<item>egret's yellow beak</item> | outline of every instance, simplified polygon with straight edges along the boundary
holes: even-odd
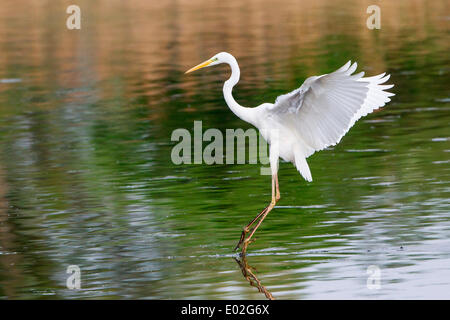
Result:
[[[192,68],[185,72],[185,74],[189,73],[202,68],[206,67],[214,61],[210,59]]]

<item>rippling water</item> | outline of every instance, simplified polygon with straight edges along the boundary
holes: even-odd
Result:
[[[381,30],[368,30],[366,8],[372,1],[285,1],[282,6],[276,0],[228,1],[78,1],[82,11],[82,30],[66,30],[66,1],[36,2],[4,0],[0,6],[0,280],[0,298],[156,298],[261,299],[271,295],[277,299],[344,298],[450,298],[450,174],[448,1],[397,1],[381,2]],[[281,162],[280,183],[282,199],[259,230],[245,260],[232,253],[243,226],[270,201],[270,177],[260,174],[260,165],[174,165],[171,161],[171,132],[180,127],[192,131],[194,120],[203,120],[203,129],[250,128],[227,109],[220,90],[229,70],[221,66],[185,76],[183,71],[220,51],[234,53],[241,66],[241,80],[235,91],[236,100],[247,107],[274,101],[278,95],[297,88],[306,77],[333,71],[351,58],[368,76],[388,71],[396,95],[388,107],[359,121],[337,146],[309,157],[314,183],[305,183],[291,164]],[[81,290],[66,289],[67,266],[78,265],[81,270]],[[380,270],[380,289],[368,289],[369,265]]]

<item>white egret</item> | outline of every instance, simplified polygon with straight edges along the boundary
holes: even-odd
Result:
[[[384,90],[390,89],[394,85],[381,85],[389,79],[390,75],[381,74],[371,77],[364,78],[364,72],[353,74],[357,67],[357,63],[348,62],[337,70],[331,73],[307,78],[299,88],[289,93],[279,96],[274,103],[265,103],[253,108],[243,107],[236,102],[232,95],[232,88],[238,83],[240,76],[240,70],[236,60],[230,53],[222,52],[185,72],[188,73],[202,68],[224,63],[228,64],[231,68],[231,77],[224,83],[223,90],[225,101],[233,113],[243,120],[257,127],[266,141],[270,144],[270,162],[272,177],[272,199],[268,206],[257,215],[244,229],[235,250],[241,247],[244,255],[251,239],[263,220],[279,200],[280,196],[278,181],[278,163],[279,157],[288,162],[292,162],[305,180],[312,182],[312,176],[306,158],[315,152],[338,143],[358,119],[385,105],[394,94]]]

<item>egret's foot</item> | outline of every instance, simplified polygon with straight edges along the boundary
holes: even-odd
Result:
[[[241,235],[240,239],[238,243],[234,249],[234,251],[235,251],[242,246],[242,244],[244,241],[246,236],[249,231],[250,230],[246,227],[245,227],[242,232]]]
[[[243,243],[247,234],[253,232],[253,230],[256,228],[254,227],[250,229],[251,226],[266,213],[270,206],[269,204],[268,206],[263,209],[246,227],[244,227],[243,231],[242,231],[240,239],[234,250],[235,251],[242,246]]]
[[[242,249],[240,254],[241,256],[245,256],[247,249],[248,245],[256,240],[252,239],[245,239],[243,242],[243,244]]]

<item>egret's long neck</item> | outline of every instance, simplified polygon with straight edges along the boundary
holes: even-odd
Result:
[[[223,92],[225,100],[227,104],[234,114],[235,114],[240,118],[245,121],[253,124],[254,120],[252,108],[247,108],[240,105],[236,102],[232,95],[232,90],[234,86],[238,83],[240,76],[240,70],[237,62],[235,58],[230,55],[230,57],[227,62],[231,68],[231,75],[229,79],[224,83]]]

